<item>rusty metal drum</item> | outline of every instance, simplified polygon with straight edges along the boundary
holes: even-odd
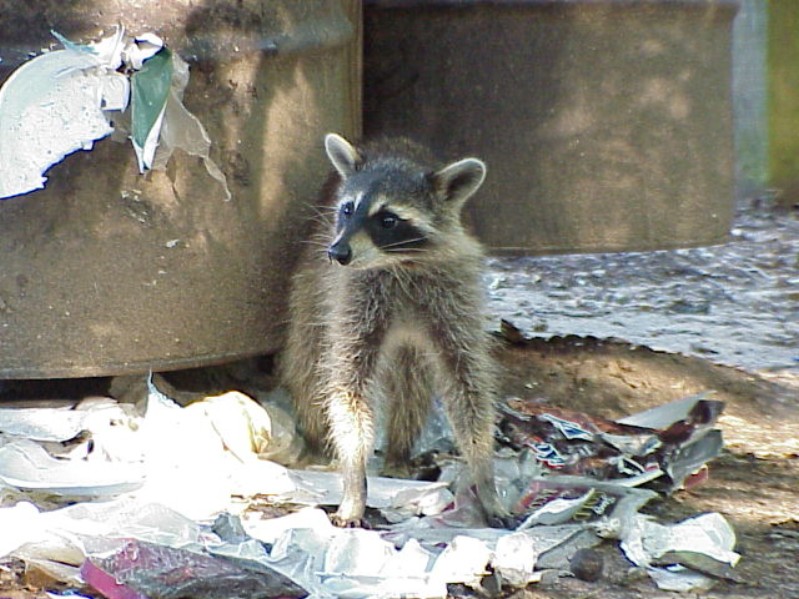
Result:
[[[486,183],[467,211],[475,231],[493,253],[522,254],[664,249],[720,243],[726,239],[733,212],[733,135],[731,109],[731,27],[737,4],[729,0],[366,0],[364,11],[364,130],[368,135],[401,134],[419,138],[447,158],[475,153],[489,164]]]
[[[130,146],[105,138],[89,152],[77,152],[48,170],[46,188],[0,202],[0,378],[84,377],[192,367],[274,351],[281,346],[289,278],[297,251],[297,240],[328,170],[322,147],[323,134],[329,130],[357,136],[360,128],[360,2],[356,0],[288,0],[103,2],[99,0],[13,2],[1,0],[0,11],[0,81],[32,53],[52,45],[51,29],[74,41],[92,41],[122,23],[132,34],[154,31],[190,64],[190,80],[182,102],[204,125],[212,142],[211,157],[224,173],[232,196],[229,200],[198,158],[176,150],[165,170],[140,175]]]

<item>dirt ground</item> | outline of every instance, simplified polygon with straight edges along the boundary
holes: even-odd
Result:
[[[498,352],[504,368],[503,389],[504,397],[543,398],[553,404],[613,419],[703,391],[714,390],[713,397],[727,404],[719,423],[726,439],[723,456],[711,463],[709,481],[646,506],[644,510],[664,522],[674,522],[703,512],[718,511],[734,526],[742,559],[736,569],[737,582],[720,581],[710,593],[681,595],[659,591],[646,575],[633,570],[615,544],[607,542],[598,548],[604,559],[604,573],[597,582],[584,582],[572,577],[549,577],[521,592],[488,594],[519,599],[628,599],[697,596],[722,599],[765,597],[782,599],[799,598],[799,436],[795,431],[799,416],[799,379],[787,375],[775,381],[730,367],[715,365],[707,360],[590,338],[552,338],[501,342]],[[251,367],[234,366],[167,375],[176,386],[200,389],[263,386],[271,379],[267,376],[253,377]],[[18,562],[0,563],[0,598],[43,598],[48,583]],[[476,597],[473,591],[452,587],[452,596]],[[96,393],[105,383],[95,380],[89,384]]]

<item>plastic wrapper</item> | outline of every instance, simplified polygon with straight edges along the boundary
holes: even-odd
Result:
[[[117,550],[106,556],[93,556],[85,562],[81,570],[85,580],[109,599],[165,599],[187,597],[195,599],[264,599],[276,597],[307,597],[307,592],[289,579],[261,564],[209,556],[182,549],[157,545],[135,540],[128,540]]]
[[[531,481],[528,487],[512,510],[521,520],[517,528],[521,530],[540,524],[548,525],[572,523],[589,524],[601,521],[615,521],[618,529],[632,527],[635,516],[640,508],[657,495],[654,491],[638,489],[598,481],[582,477],[553,476]]]

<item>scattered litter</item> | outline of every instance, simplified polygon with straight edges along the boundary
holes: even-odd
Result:
[[[151,375],[141,387],[144,401],[120,404],[110,400],[83,401],[69,408],[0,408],[0,529],[0,557],[12,556],[70,586],[86,582],[108,599],[151,599],[183,596],[202,597],[447,597],[447,584],[461,584],[484,593],[487,577],[503,587],[520,588],[539,582],[548,569],[594,581],[602,575],[602,558],[591,549],[606,539],[618,540],[625,554],[662,588],[701,589],[729,575],[740,557],[734,552],[735,535],[721,516],[712,513],[674,525],[660,525],[639,512],[658,493],[643,484],[670,491],[701,465],[692,457],[678,476],[672,466],[691,447],[710,437],[722,405],[697,396],[615,422],[513,399],[501,426],[508,446],[497,454],[496,469],[503,500],[517,523],[513,530],[486,528],[472,490],[453,484],[464,470],[460,461],[444,455],[435,458],[442,475],[434,482],[369,477],[367,505],[375,514],[375,530],[334,528],[324,508],[341,500],[341,481],[338,473],[318,470],[290,470],[263,457],[273,451],[285,452],[297,434],[285,423],[283,411],[237,392],[199,398],[182,408],[160,390]],[[621,458],[644,469],[654,462],[659,476],[647,478],[618,468]]]
[[[95,43],[79,45],[53,32],[64,48],[44,53],[29,60],[12,73],[0,89],[0,199],[21,195],[45,187],[44,172],[76,150],[91,150],[94,142],[115,132],[118,114],[131,110],[131,137],[141,173],[153,167],[164,169],[174,148],[180,148],[192,155],[203,158],[207,171],[223,187],[226,199],[232,198],[224,174],[209,157],[210,140],[202,124],[182,105],[182,96],[189,77],[187,64],[155,34],[147,33],[126,41],[124,28],[119,27],[115,33]]]
[[[535,458],[549,469],[565,474],[584,475],[601,480],[612,480],[627,486],[649,485],[661,491],[671,492],[692,483],[692,477],[700,471],[706,463],[720,453],[722,446],[721,432],[714,428],[724,403],[708,399],[706,393],[676,401],[621,420],[613,421],[550,406],[539,402],[510,399],[502,409],[505,417],[503,431],[512,447],[534,452]]]

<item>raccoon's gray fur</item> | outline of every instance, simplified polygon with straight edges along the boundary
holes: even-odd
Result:
[[[355,147],[333,133],[325,138],[326,151],[335,169],[329,201],[331,208],[321,227],[321,241],[307,250],[294,277],[290,302],[291,318],[286,348],[282,361],[282,378],[294,398],[299,424],[310,446],[317,450],[331,449],[339,461],[344,481],[344,497],[333,520],[340,526],[359,525],[364,514],[366,494],[365,466],[373,449],[376,402],[386,402],[388,431],[387,469],[401,469],[408,461],[415,441],[429,413],[433,392],[440,392],[460,450],[467,461],[483,507],[490,518],[502,514],[494,486],[492,470],[495,373],[483,321],[482,252],[478,243],[461,228],[460,213],[464,202],[482,185],[486,165],[472,157],[440,168],[422,150],[406,140]]]

